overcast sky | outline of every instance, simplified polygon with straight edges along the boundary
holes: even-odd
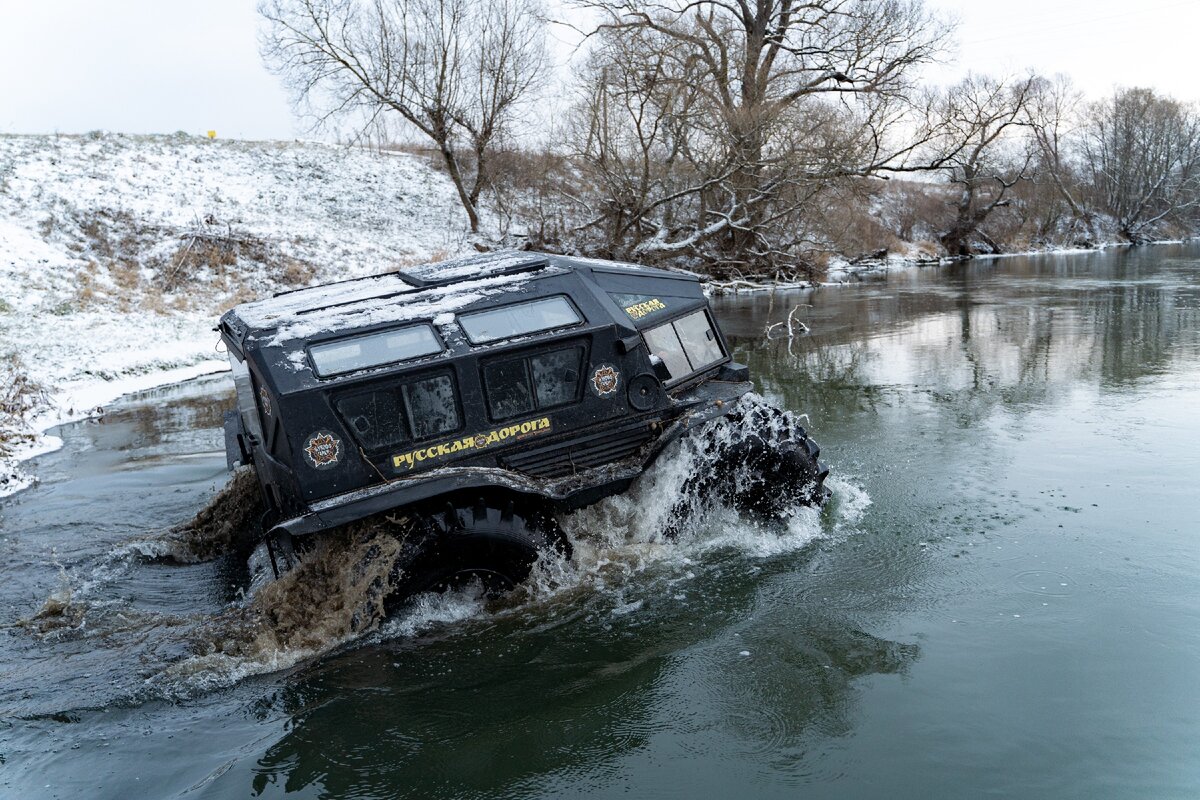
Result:
[[[264,69],[257,51],[255,0],[0,0],[0,132],[30,133],[51,132],[77,133],[95,129],[141,133],[216,130],[222,138],[288,138],[305,135],[305,123],[294,119],[288,100],[277,79]],[[1185,100],[1200,100],[1199,72],[1193,41],[1200,28],[1200,0],[981,0],[930,0],[929,5],[959,18],[958,47],[945,64],[927,72],[931,80],[947,83],[968,70],[1015,74],[1032,67],[1046,74],[1066,72],[1091,96],[1106,94],[1115,86],[1148,85]],[[560,59],[565,60],[571,49],[559,46]]]

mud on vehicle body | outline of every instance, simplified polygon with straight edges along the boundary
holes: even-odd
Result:
[[[225,416],[229,465],[253,465],[265,499],[264,527],[276,566],[302,538],[383,512],[411,517],[420,542],[405,569],[402,594],[475,577],[500,590],[521,580],[540,549],[568,549],[553,517],[623,491],[673,442],[684,436],[703,436],[717,419],[754,415],[738,436],[701,444],[712,452],[712,473],[694,480],[694,491],[725,494],[742,509],[770,516],[789,506],[822,502],[825,473],[815,445],[785,413],[739,402],[752,390],[747,368],[733,362],[696,276],[619,263],[524,253],[502,253],[477,256],[301,290],[238,306],[223,316],[219,329],[232,361],[238,408]],[[752,476],[729,477],[733,463],[751,469]]]

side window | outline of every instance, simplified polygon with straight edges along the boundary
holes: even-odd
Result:
[[[460,426],[460,422],[453,381],[447,373],[405,384],[402,389],[414,437],[421,439],[455,430]]]
[[[674,383],[722,359],[724,355],[717,337],[704,310],[700,309],[676,320],[642,332],[651,354],[662,360],[671,376],[669,383]]]
[[[564,405],[576,401],[579,396],[581,368],[584,350],[580,345],[488,363],[484,368],[484,381],[491,417],[498,420]]]
[[[472,344],[481,344],[522,335],[577,325],[584,321],[569,299],[563,296],[556,296],[458,316],[458,321]]]
[[[484,377],[490,414],[494,419],[501,419],[533,411],[533,399],[524,359],[516,359],[491,363],[484,368]]]
[[[316,374],[323,378],[434,354],[443,351],[443,346],[428,323],[411,326],[313,345],[308,349]]]
[[[579,382],[580,361],[582,353],[582,348],[571,348],[544,353],[530,357],[529,362],[539,408],[545,408],[568,403],[575,399]]]
[[[411,437],[398,394],[393,390],[382,390],[340,399],[337,404],[338,409],[354,435],[365,449],[373,450],[392,446],[409,441]]]
[[[390,448],[414,440],[420,440],[459,429],[461,425],[455,383],[451,375],[445,373],[417,379],[375,390],[338,399],[335,404],[339,413],[355,437],[365,450],[378,450]]]

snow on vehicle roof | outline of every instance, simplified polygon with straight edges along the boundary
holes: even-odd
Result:
[[[674,277],[699,280],[704,277],[698,273],[676,267],[666,269],[659,267],[652,267],[637,263],[576,256],[570,256],[570,262],[575,265],[584,266],[604,271],[651,273],[664,278]]]
[[[243,304],[237,307],[236,312],[240,319],[249,326],[260,328],[273,327],[281,320],[336,305],[341,305],[410,291],[416,288],[394,274],[387,274],[322,285],[279,294],[273,297]]]
[[[429,320],[439,325],[449,322],[453,314],[481,300],[501,294],[521,291],[529,278],[563,273],[578,268],[598,268],[608,271],[651,273],[660,277],[695,280],[691,276],[632,264],[511,251],[475,255],[408,268],[402,271],[301,289],[235,307],[229,314],[248,328],[264,333],[275,331],[265,343],[269,346],[382,324]]]
[[[266,345],[281,345],[286,342],[307,339],[318,335],[352,330],[385,323],[396,323],[440,317],[451,314],[488,297],[520,290],[532,275],[527,269],[505,274],[500,266],[501,275],[491,268],[491,276],[448,283],[437,283],[426,288],[415,286],[394,274],[384,275],[309,288],[238,306],[232,312],[245,326],[262,331],[275,330]],[[548,270],[560,275],[564,270],[545,266],[536,271],[544,275]]]

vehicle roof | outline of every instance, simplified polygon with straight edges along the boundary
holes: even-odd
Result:
[[[545,279],[574,272],[605,292],[680,294],[680,283],[693,284],[681,293],[690,295],[698,291],[699,277],[691,273],[663,270],[626,263],[525,252],[505,251],[425,264],[390,273],[342,281],[277,294],[273,297],[240,305],[223,315],[220,328],[240,346],[251,340],[261,346],[285,347],[294,342],[340,335],[404,322],[426,320],[440,326],[453,319],[453,315],[466,309],[501,305],[541,293],[538,284]],[[563,293],[560,288],[546,293]]]

